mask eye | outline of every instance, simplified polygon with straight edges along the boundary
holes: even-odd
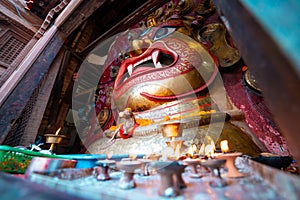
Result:
[[[175,31],[177,29],[174,27],[163,27],[158,30],[157,31],[154,36],[154,40],[157,40],[165,37],[169,35]]]
[[[148,28],[144,30],[143,30],[141,34],[140,33],[140,37],[142,37],[149,33],[151,29],[152,28]]]

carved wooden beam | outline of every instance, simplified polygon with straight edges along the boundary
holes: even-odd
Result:
[[[37,40],[38,39],[42,37],[49,26],[53,19],[54,15],[58,13],[64,9],[66,5],[71,1],[69,0],[64,0],[52,9],[50,10],[43,23],[39,29],[34,36]]]
[[[88,1],[83,1],[71,15],[65,23],[61,26],[60,30],[66,34],[67,36],[71,34],[78,26],[82,24],[82,22],[86,20],[100,7],[108,0],[90,0]]]

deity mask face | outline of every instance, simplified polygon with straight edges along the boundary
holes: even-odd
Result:
[[[160,26],[152,28],[148,33],[148,41],[147,45],[142,47],[141,54],[129,58],[122,62],[117,76],[115,82],[113,94],[114,102],[119,110],[123,110],[127,107],[131,108],[133,112],[144,111],[167,102],[173,101],[190,95],[194,95],[204,90],[214,79],[217,73],[217,62],[201,44],[187,35],[180,32],[177,30],[183,30],[183,25],[182,21],[176,20],[171,20]],[[137,52],[138,48],[133,50]]]

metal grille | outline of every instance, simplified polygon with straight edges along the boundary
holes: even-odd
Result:
[[[41,86],[44,82],[45,79],[41,81],[39,85],[34,91],[26,105],[20,116],[17,120],[15,120],[10,131],[7,136],[4,142],[5,145],[14,146],[28,146],[31,144],[22,144],[22,141],[27,141],[23,138],[27,136],[25,134],[24,136],[24,131],[26,126],[27,126],[30,116],[34,107],[39,94],[39,91]]]
[[[7,64],[11,64],[19,54],[25,46],[25,43],[22,42],[14,37],[12,37],[1,47],[0,52],[0,58],[1,62],[3,62]]]
[[[1,24],[0,25],[0,35],[3,31],[4,33],[5,28],[6,27]]]

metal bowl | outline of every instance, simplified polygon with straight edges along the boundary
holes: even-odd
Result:
[[[183,128],[183,124],[179,121],[168,121],[170,122],[166,122],[161,125],[161,129],[163,137],[182,137]]]
[[[46,139],[46,143],[57,144],[58,144],[63,140],[61,139],[66,138],[66,136],[62,135],[46,134],[45,135]]]

